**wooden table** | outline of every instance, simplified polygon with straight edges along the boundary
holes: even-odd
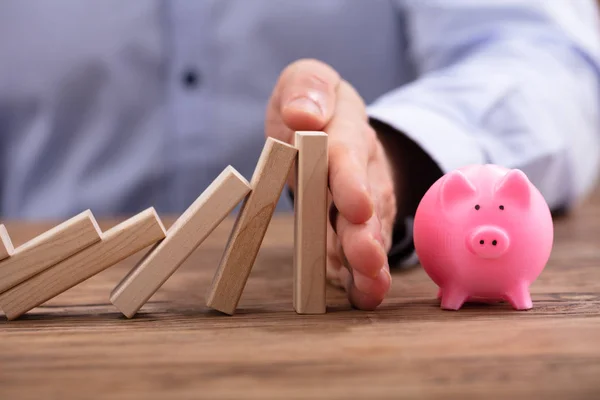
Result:
[[[260,399],[324,398],[331,399],[419,398],[600,399],[600,194],[596,194],[589,203],[568,217],[557,219],[555,248],[549,265],[532,287],[534,310],[516,313],[505,304],[489,306],[467,306],[458,312],[442,311],[437,304],[435,287],[420,268],[393,274],[393,288],[383,305],[375,313],[352,310],[342,293],[330,287],[328,294],[329,313],[321,316],[301,316],[294,314],[291,301],[292,217],[279,216],[272,222],[235,317],[220,315],[205,308],[204,295],[220,258],[232,220],[224,223],[131,321],[123,318],[107,300],[111,290],[138,258],[139,254],[76,287],[13,322],[0,321],[0,399],[40,398],[169,399],[201,398]],[[8,227],[17,245],[53,225],[8,223]],[[105,229],[115,223],[107,221],[101,224]]]

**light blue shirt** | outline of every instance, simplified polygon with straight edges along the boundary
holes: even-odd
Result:
[[[524,170],[553,206],[570,205],[584,197],[593,185],[599,170],[600,128],[600,44],[598,16],[593,0],[295,0],[169,0],[34,1],[4,0],[0,4],[0,215],[4,218],[67,218],[89,207],[96,216],[133,213],[153,205],[161,213],[182,212],[229,163],[250,179],[264,142],[264,118],[267,101],[280,72],[292,61],[310,56],[330,64],[359,91],[369,105],[369,114],[391,125],[415,140],[446,171],[471,163],[491,162]],[[279,209],[291,207],[283,195]]]

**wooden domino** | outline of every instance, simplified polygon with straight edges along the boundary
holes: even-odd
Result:
[[[201,195],[180,217],[168,230],[166,238],[138,264],[131,271],[112,292],[110,300],[126,317],[132,318],[139,310],[189,256],[239,203],[247,196],[251,189],[249,182],[230,166],[225,169]]]
[[[0,293],[5,291],[89,246],[100,241],[101,232],[90,210],[86,210],[78,215],[58,225],[18,247],[10,257],[0,262]]]
[[[328,136],[322,132],[297,132],[295,138],[295,145],[298,150],[298,160],[296,164],[296,190],[294,194],[294,253],[293,276],[293,306],[298,314],[322,314],[326,312],[326,254],[327,212],[328,160]]]
[[[0,224],[0,261],[5,259],[11,256],[14,252],[14,247],[6,229],[6,227],[2,224]]]
[[[268,138],[259,159],[251,181],[252,190],[246,198],[238,215],[207,297],[207,306],[230,315],[234,313],[261,245],[268,226],[274,212],[289,173],[297,155],[297,148],[272,138]]]
[[[164,227],[153,207],[144,211],[101,234],[101,240],[5,292],[0,295],[0,307],[10,321],[17,318],[28,311],[102,271],[131,255],[165,238],[166,234]]]

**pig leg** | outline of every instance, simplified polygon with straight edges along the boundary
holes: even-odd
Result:
[[[441,293],[441,308],[449,310],[456,310],[460,309],[466,300],[468,296],[466,292],[460,288],[455,286],[449,286],[439,290]]]
[[[441,288],[440,287],[437,294],[437,298],[440,299],[442,298],[442,295],[443,293]]]
[[[513,290],[507,292],[505,296],[508,301],[514,309],[519,310],[530,310],[533,306],[528,286],[526,285],[520,285]]]

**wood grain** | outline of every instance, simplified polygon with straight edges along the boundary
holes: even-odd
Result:
[[[101,235],[102,240],[90,246],[0,295],[0,306],[9,320],[13,320],[35,307],[65,291],[148,246],[157,242],[164,238],[166,234],[165,229],[153,208],[150,208],[123,222]]]
[[[6,228],[3,224],[0,224],[0,261],[1,261],[11,256],[14,252],[14,247],[11,240]]]
[[[295,228],[294,232],[293,297],[293,302],[296,312],[300,314],[321,314],[326,312],[326,261],[327,239],[327,201],[328,179],[328,136],[322,132],[297,132],[295,138],[295,146],[298,150],[298,154],[296,166],[296,189],[294,198]]]
[[[70,289],[12,322],[0,321],[0,399],[315,399],[571,399],[596,400],[600,394],[600,199],[600,192],[569,216],[555,219],[555,243],[549,264],[531,288],[534,309],[521,312],[511,310],[510,304],[468,305],[456,312],[440,310],[435,286],[422,269],[392,270],[392,287],[381,307],[371,313],[352,309],[342,291],[327,286],[328,312],[322,315],[296,315],[292,303],[293,215],[274,214],[235,315],[226,317],[204,306],[203,299],[234,222],[230,217],[221,223],[133,319],[125,319],[107,299],[112,287],[144,256],[141,252]],[[15,246],[49,228],[52,223],[6,223]],[[115,221],[98,221],[104,230],[115,225]]]
[[[251,189],[247,180],[231,167],[227,167],[169,229],[166,238],[139,263],[132,270],[119,284],[112,292],[110,300],[126,317],[132,318],[147,301],[181,265],[185,260],[248,194]]]
[[[234,226],[218,268],[207,296],[206,304],[214,309],[230,315],[234,313],[258,253],[264,237],[289,173],[297,155],[297,148],[268,137],[260,157],[251,181],[252,190],[242,206]]]
[[[36,237],[16,249],[10,258],[0,262],[0,293],[9,289],[89,246],[100,241],[101,232],[90,210],[86,210]]]

